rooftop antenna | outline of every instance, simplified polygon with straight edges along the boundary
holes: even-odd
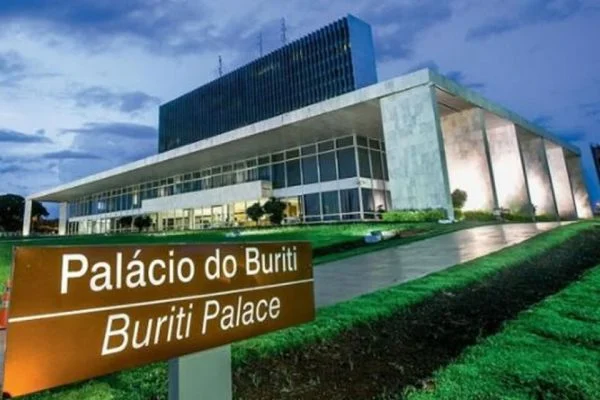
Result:
[[[223,64],[221,55],[219,55],[218,58],[218,71],[219,77],[222,77],[223,73]]]
[[[260,32],[258,37],[259,53],[262,58],[263,55],[263,37],[262,32]]]
[[[285,18],[281,18],[281,37],[282,45],[284,45],[284,47],[287,43],[287,31],[286,22]]]

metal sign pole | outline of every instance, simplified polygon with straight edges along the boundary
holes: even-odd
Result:
[[[232,394],[231,346],[227,345],[169,360],[168,393],[169,400],[232,400]]]

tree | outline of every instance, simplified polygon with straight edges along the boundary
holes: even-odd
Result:
[[[248,207],[246,211],[246,215],[258,225],[258,222],[260,219],[265,213],[264,209],[263,208],[260,204],[261,203],[257,202]]]
[[[118,221],[118,227],[121,229],[126,228],[130,228],[132,225],[133,221],[133,217],[131,216],[127,216],[120,218]]]
[[[25,207],[25,200],[22,196],[14,194],[0,195],[0,225],[5,231],[14,232],[22,230],[23,226],[23,219]],[[31,217],[33,221],[36,221],[42,217],[47,217],[49,214],[45,207],[39,202],[34,200],[32,203]]]
[[[152,219],[150,216],[146,215],[144,216],[138,216],[134,219],[133,223],[136,228],[137,228],[140,233],[144,228],[148,228],[152,226]]]
[[[283,220],[284,216],[284,212],[287,206],[287,204],[273,197],[271,197],[263,206],[264,212],[269,215],[269,219],[273,225],[280,225]]]
[[[466,192],[462,190],[458,189],[457,189],[452,192],[451,196],[452,198],[453,208],[460,210],[464,207],[465,204],[468,197]]]

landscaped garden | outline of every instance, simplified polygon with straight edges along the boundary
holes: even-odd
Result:
[[[584,222],[559,228],[502,251],[408,283],[363,296],[347,302],[320,309],[314,322],[237,343],[233,347],[235,399],[330,399],[367,398],[394,399],[408,396],[418,398],[497,398],[506,393],[514,394],[511,398],[593,398],[600,388],[597,376],[600,334],[595,325],[599,321],[594,302],[600,292],[600,274],[594,271],[579,284],[573,282],[600,263],[600,223]],[[31,399],[116,399],[149,400],[166,398],[166,363],[157,364],[119,373],[80,385],[34,396]],[[560,293],[538,306],[535,305],[556,293]]]

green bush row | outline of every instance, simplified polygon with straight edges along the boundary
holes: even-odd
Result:
[[[441,219],[446,219],[446,212],[442,209],[423,209],[419,210],[411,209],[406,210],[393,210],[383,213],[383,220],[387,222],[436,222]]]

